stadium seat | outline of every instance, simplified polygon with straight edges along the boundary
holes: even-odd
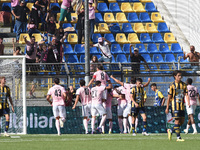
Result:
[[[143,3],[152,2],[152,0],[139,0]]]
[[[165,62],[176,62],[176,60],[173,54],[166,54],[165,57]]]
[[[116,21],[119,23],[125,23],[129,21],[127,20],[126,17],[125,13],[117,13],[116,16]]]
[[[33,3],[28,3],[27,2],[26,7],[28,7],[31,12],[32,10],[32,6],[35,4]]]
[[[164,41],[167,43],[177,43],[177,42],[173,34],[174,33],[165,33],[164,36]]]
[[[163,58],[161,54],[154,54],[153,57],[153,62],[164,62]]]
[[[64,28],[71,27],[72,27],[72,24],[70,23],[63,23],[62,27]]]
[[[166,64],[161,64],[159,68],[161,72],[159,73],[170,73],[172,72],[167,70],[170,70],[169,66]],[[164,71],[163,72],[163,70],[164,70]]]
[[[11,3],[3,3],[2,6],[2,10],[1,8],[2,11],[11,12]]]
[[[153,23],[146,23],[145,30],[149,33],[157,33],[158,31],[156,28],[155,24]]]
[[[158,70],[156,65],[154,64],[149,64],[150,72],[152,74],[158,74],[158,71],[156,70]]]
[[[121,3],[124,2],[128,2],[130,0],[118,0],[116,1]]]
[[[146,11],[143,6],[142,3],[138,2],[134,2],[136,3],[133,3],[133,8],[134,12],[146,12]]]
[[[122,32],[127,33],[134,33],[133,29],[130,23],[123,23],[122,26]]]
[[[106,39],[112,43],[116,43],[115,39],[112,33],[107,33],[109,34],[104,34],[105,39]]]
[[[136,33],[146,33],[147,32],[144,28],[144,27],[142,23],[134,23],[134,27],[133,28]]]
[[[79,61],[77,57],[77,55],[70,55],[67,60],[67,63],[79,63]]]
[[[149,54],[141,54],[142,58],[143,57],[147,63],[151,63],[152,62],[151,58]]]
[[[118,1],[114,0],[108,0],[109,3],[116,3]]]
[[[128,13],[128,17],[127,18],[130,23],[142,22],[138,19],[138,17],[136,13],[135,13]]]
[[[149,16],[149,14],[145,12],[146,13],[140,13],[139,18],[142,22],[152,22],[152,21]]]
[[[93,55],[100,54],[96,47],[91,47],[90,50],[90,54],[95,54]]]
[[[109,9],[112,13],[116,12],[114,13],[121,12],[121,11],[118,4],[119,3],[110,3],[109,5]]]
[[[85,50],[84,46],[81,45],[83,44],[76,44],[74,48],[74,51],[78,54],[85,54]]]
[[[124,54],[124,52],[122,50],[120,45],[118,44],[112,44],[111,47],[111,53],[114,54]]]
[[[60,11],[60,5],[57,3],[50,3],[50,9],[52,13],[59,13]]]
[[[162,23],[158,23],[158,25],[157,30],[161,33],[166,32],[170,32],[170,30],[168,28],[166,23],[164,22]]]
[[[152,36],[152,41],[155,43],[164,43],[164,41],[160,33],[153,33]]]
[[[78,18],[77,13],[71,13],[71,18],[73,18],[71,21],[71,23],[77,23]]]
[[[153,54],[160,53],[157,48],[156,44],[148,44],[147,47],[147,52],[151,54]]]
[[[97,9],[100,13],[104,13],[109,12],[111,11],[109,10],[107,5],[105,4],[107,3],[98,3]]]
[[[126,54],[130,54],[129,48],[130,50],[130,44],[123,44],[123,52]],[[133,51],[133,47],[131,47],[132,53]]]
[[[183,53],[183,52],[179,44],[180,43],[172,43],[171,46],[171,51],[176,54]]]
[[[168,44],[166,43],[161,43],[159,46],[159,50],[161,54],[172,53],[169,49]]]
[[[146,3],[145,6],[145,10],[148,12],[157,12],[157,10],[153,2],[149,3]]]
[[[94,34],[93,33],[92,38],[93,43],[98,43],[98,38],[103,36],[100,35],[102,34],[96,33],[98,34]]]
[[[21,33],[19,39],[19,43],[21,44],[25,44],[24,38],[22,37],[26,36],[27,37],[27,41],[30,41],[30,38],[28,33]]]
[[[95,13],[95,22],[98,23],[103,23],[104,21],[102,17],[101,13]]]
[[[129,33],[128,36],[128,42],[133,44],[140,43],[141,43],[139,39],[138,38],[137,34],[135,33]]]
[[[115,19],[113,13],[105,13],[104,16],[104,21],[109,23],[113,23],[117,21]]]
[[[126,35],[123,33],[117,33],[116,36],[116,42],[122,44],[127,44],[128,42],[126,38]]]
[[[34,33],[31,35],[35,37],[35,42],[39,42],[43,40],[43,39],[39,33]]]
[[[71,44],[77,44],[78,40],[76,39],[78,38],[76,33],[71,33],[69,34],[68,35],[68,42]]]
[[[184,60],[183,58],[184,54],[177,54],[177,59],[176,59],[178,63],[179,56],[180,58],[181,56],[180,61],[181,62],[190,62],[186,59]]]
[[[141,43],[151,43],[152,41],[148,33],[141,33],[140,35],[140,39]]]
[[[80,63],[85,63],[85,55],[80,55]]]
[[[120,33],[121,31],[120,27],[118,23],[113,23],[111,27],[110,25],[110,28],[109,28],[112,33]]]
[[[149,71],[148,73],[145,67],[147,66],[141,65],[140,66],[140,72],[141,74],[145,74],[149,73]]]
[[[131,4],[129,3],[121,3],[121,8],[122,12],[134,12],[132,8],[131,9]]]
[[[155,12],[151,13],[151,20],[154,22],[164,22],[164,21],[161,16],[159,12]]]
[[[71,44],[65,44],[65,46],[63,46],[64,55],[72,55],[76,54],[73,50]]]
[[[126,56],[123,54],[118,54],[116,57],[116,62],[127,63],[128,62]]]
[[[129,2],[140,2],[140,0],[129,0]]]
[[[98,32],[101,33],[111,33],[109,29],[107,24],[105,23],[99,23],[98,28]]]
[[[136,48],[140,49],[139,50],[139,54],[147,54],[147,52],[145,48],[144,44],[136,44],[135,47]]]

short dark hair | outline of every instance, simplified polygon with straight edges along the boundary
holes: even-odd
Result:
[[[133,84],[137,83],[136,82],[136,77],[131,77],[130,83]]]
[[[96,80],[95,85],[97,85],[101,84],[101,81],[97,81]]]
[[[97,67],[99,70],[103,70],[103,65],[99,64],[98,63]]]
[[[183,73],[179,70],[176,70],[172,73],[173,77],[177,75],[178,73],[182,74]]]
[[[85,80],[81,79],[80,81],[80,85],[83,86],[85,86]]]
[[[190,85],[192,85],[193,81],[191,78],[188,78],[187,80],[187,84]]]
[[[20,50],[19,51],[22,49],[18,46],[17,45],[16,50]]]
[[[137,78],[136,81],[137,83],[137,81],[142,83],[144,81],[140,78]]]
[[[119,87],[120,86],[116,85],[112,88],[115,89]]]
[[[54,81],[55,84],[59,84],[60,82],[59,78],[55,78]]]
[[[152,83],[150,86],[150,87],[154,86],[157,87],[156,83]]]
[[[30,38],[32,39],[33,37],[35,40],[35,36],[31,36]]]

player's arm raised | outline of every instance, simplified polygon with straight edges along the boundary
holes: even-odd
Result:
[[[80,96],[78,95],[77,94],[75,102],[72,108],[72,109],[76,109],[75,108],[78,102]]]
[[[122,86],[123,86],[123,82],[122,82],[119,80],[113,77],[115,76],[111,75],[110,77],[117,83],[121,85]]]
[[[143,87],[147,87],[149,84],[151,80],[151,78],[148,78],[148,82],[143,85]]]
[[[52,101],[50,99],[50,95],[47,95],[46,99],[51,105],[52,103]]]

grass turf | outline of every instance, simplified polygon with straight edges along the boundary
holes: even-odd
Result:
[[[190,149],[194,150],[199,149],[200,145],[200,134],[196,135],[189,134],[187,135],[182,134],[182,138],[185,139],[185,142],[176,142],[176,136],[177,135],[173,134],[172,141],[167,140],[167,134],[152,134],[149,136],[143,136],[139,133],[135,138],[130,134],[112,134],[110,135],[106,134],[102,135],[98,134],[94,135],[66,134],[61,136],[53,135],[13,135],[9,138],[10,137],[0,137],[0,145],[1,149],[12,150],[47,150],[58,149],[63,150],[61,149],[72,150],[118,150],[135,149],[156,150],[154,149],[165,150],[175,149],[178,150],[190,150]]]

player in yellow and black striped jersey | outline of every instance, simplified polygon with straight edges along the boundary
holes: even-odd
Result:
[[[7,132],[9,127],[9,119],[10,121],[9,113],[10,113],[8,100],[8,98],[11,105],[12,110],[14,113],[14,109],[11,96],[10,93],[10,89],[9,87],[5,85],[6,81],[5,77],[1,77],[0,80],[0,107],[3,112],[2,116],[3,115],[4,115],[6,119],[5,130],[4,136],[9,136]]]
[[[132,109],[131,107],[132,123],[132,128],[134,137],[136,135],[135,132],[135,121],[139,113],[142,116],[143,120],[143,130],[142,134],[145,135],[150,135],[147,132],[146,128],[147,126],[146,116],[145,112],[144,103],[144,98],[145,94],[144,89],[142,86],[142,80],[142,79],[140,78],[136,79],[136,86],[132,88],[131,93]]]
[[[174,82],[170,84],[170,86],[168,90],[168,97],[166,110],[165,111],[167,115],[169,112],[169,106],[171,102],[172,112],[172,117],[176,118],[175,119],[175,124],[173,128],[167,130],[168,134],[169,141],[170,139],[171,141],[172,132],[175,131],[177,135],[177,141],[183,141],[185,140],[181,139],[180,132],[180,126],[184,123],[185,115],[184,101],[184,97],[186,97],[186,100],[189,102],[187,87],[187,85],[183,82],[181,81],[182,75],[183,74],[179,71],[174,71],[173,74],[173,76],[175,80]]]

